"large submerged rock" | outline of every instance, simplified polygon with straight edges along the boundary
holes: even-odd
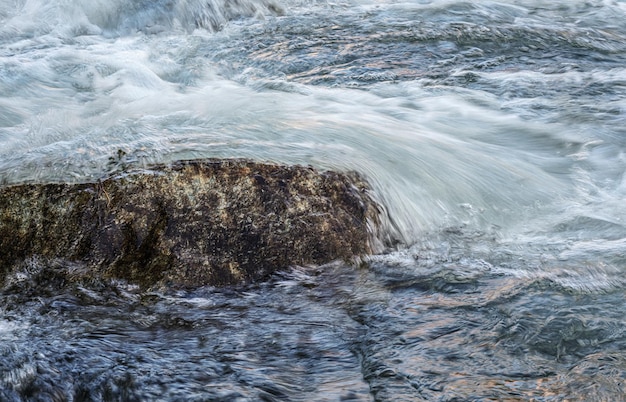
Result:
[[[147,287],[172,285],[176,286],[225,285],[261,279],[278,269],[298,264],[320,264],[339,259],[347,260],[372,252],[372,234],[379,223],[380,209],[370,196],[368,186],[358,175],[316,171],[307,167],[264,164],[240,160],[181,161],[174,164],[127,172],[93,183],[71,184],[25,184],[0,187],[0,282],[26,262],[33,260],[80,266],[82,276],[123,279]]]

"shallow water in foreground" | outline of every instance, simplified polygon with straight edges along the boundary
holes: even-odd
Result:
[[[0,2],[0,182],[88,181],[130,166],[192,158],[240,157],[363,172],[392,217],[386,229],[405,244],[380,255],[370,256],[363,266],[294,267],[261,284],[231,288],[149,293],[123,283],[71,283],[72,263],[44,266],[35,259],[0,291],[0,400],[529,400],[625,400],[626,358],[625,282],[626,256],[626,129],[626,4],[622,1],[521,1],[479,2],[446,0],[317,2],[248,0],[228,1],[19,0]]]
[[[35,268],[4,295],[2,326],[2,400],[21,400],[17,395],[35,400],[385,400],[521,399],[552,400],[620,400],[626,371],[623,292],[577,292],[568,287],[568,273],[551,277],[517,277],[508,271],[519,261],[500,261],[498,267],[482,259],[470,258],[462,243],[468,240],[456,233],[448,251],[424,249],[374,257],[369,268],[357,269],[339,264],[318,268],[299,268],[275,276],[268,282],[254,286],[226,289],[204,289],[168,294],[144,293],[123,284],[91,284],[64,286],[62,276],[41,275]]]

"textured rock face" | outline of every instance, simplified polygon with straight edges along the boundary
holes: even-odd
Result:
[[[124,173],[95,183],[77,184],[29,184],[0,187],[0,282],[19,265],[30,259],[80,264],[84,275],[128,280],[146,287],[174,285],[178,286],[223,285],[261,279],[276,270],[295,264],[324,263],[337,259],[347,259],[372,252],[370,240],[371,230],[379,223],[379,208],[369,196],[367,184],[356,175],[317,171],[302,166],[283,166],[235,160],[184,162]]]

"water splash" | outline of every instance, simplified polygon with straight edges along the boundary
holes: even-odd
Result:
[[[179,294],[143,294],[123,283],[64,283],[68,267],[41,267],[16,273],[12,287],[2,290],[0,333],[10,344],[0,349],[0,399],[16,400],[30,391],[78,398],[152,398],[163,394],[246,400],[316,398],[370,400],[553,398],[611,400],[620,394],[624,376],[624,207],[626,161],[624,152],[626,7],[617,1],[524,1],[473,2],[456,0],[311,2],[302,0],[229,2],[29,1],[0,3],[0,182],[93,180],[118,168],[110,159],[123,149],[125,163],[139,165],[190,158],[243,157],[363,172],[393,217],[388,227],[408,244],[369,259],[366,270],[343,266],[299,267],[256,286],[223,290],[205,289]]]
[[[251,17],[263,19],[265,15],[280,15],[285,12],[280,4],[272,0],[161,0],[157,1],[123,0],[103,1],[99,0],[79,1],[64,1],[60,0],[48,1],[31,0],[22,2],[16,2],[10,6],[0,10],[0,17],[4,27],[0,31],[0,40],[6,41],[20,37],[25,39],[36,38],[43,35],[52,35],[63,40],[71,40],[77,36],[90,35],[100,35],[111,36],[130,35],[140,32],[148,34],[155,34],[169,31],[187,33],[199,28],[213,32],[221,29],[231,20]]]

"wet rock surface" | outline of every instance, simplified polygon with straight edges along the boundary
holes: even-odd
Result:
[[[68,184],[61,183],[12,185],[0,188],[0,283],[32,263],[70,267],[72,277],[124,279],[143,287],[172,286],[227,285],[263,279],[276,270],[292,265],[321,264],[339,259],[347,260],[372,252],[371,234],[379,222],[380,209],[370,196],[367,183],[354,173],[319,172],[309,167],[266,164],[243,160],[204,160],[181,162],[125,172],[94,183]]]

